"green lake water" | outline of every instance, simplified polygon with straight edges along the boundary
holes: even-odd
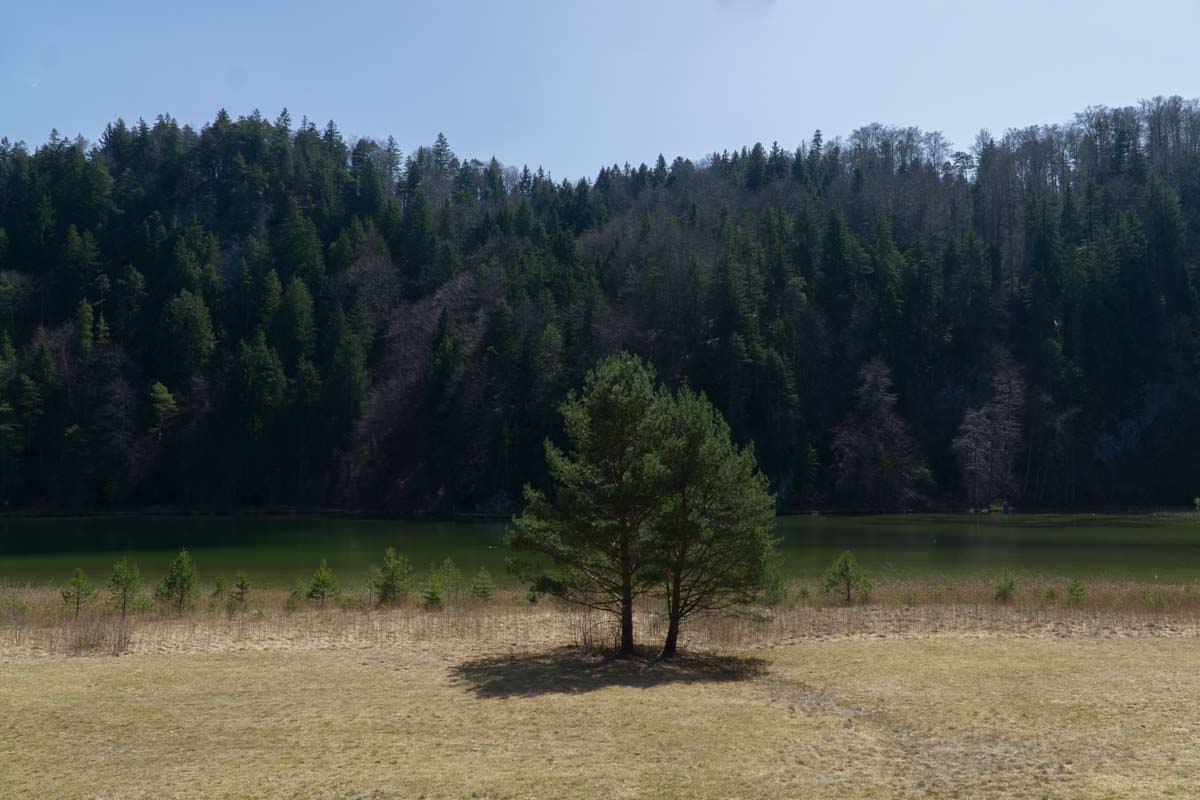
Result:
[[[361,579],[370,563],[379,561],[386,546],[394,546],[420,569],[450,556],[468,576],[485,564],[500,582],[511,582],[506,575],[502,523],[459,523],[305,516],[178,517],[122,516],[114,517],[0,519],[0,584],[61,584],[75,567],[82,567],[97,581],[104,579],[115,560],[127,554],[151,580],[161,574],[168,560],[182,547],[190,549],[204,580],[245,570],[257,584],[290,585],[297,577],[309,575],[323,557],[347,584]],[[854,517],[800,516],[778,518],[777,531],[786,574],[795,578],[816,576],[842,549],[850,549],[878,578],[993,574],[1003,569],[1054,576],[1100,576],[1169,582],[1200,580],[1200,515],[1182,513],[1134,516],[1098,515],[975,516],[957,515],[910,515]]]

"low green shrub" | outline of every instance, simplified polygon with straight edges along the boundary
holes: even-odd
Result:
[[[1039,604],[1043,606],[1052,605],[1057,602],[1058,596],[1057,590],[1052,586],[1044,586],[1039,593]]]
[[[310,578],[305,595],[308,600],[317,602],[320,607],[324,607],[327,600],[331,598],[336,598],[339,593],[339,584],[337,578],[325,559],[322,559],[321,563]]]
[[[197,570],[188,551],[184,548],[168,565],[167,573],[155,589],[155,598],[165,606],[172,609],[180,615],[194,604],[199,593],[199,582]]]
[[[7,621],[13,623],[20,623],[25,621],[29,614],[30,610],[30,606],[15,593],[10,593],[0,604],[0,615]]]
[[[306,602],[309,585],[306,581],[301,578],[297,578],[290,592],[287,600],[285,604],[285,608],[290,611],[296,610],[302,603]]]
[[[787,587],[786,583],[781,576],[771,575],[764,583],[760,597],[763,605],[772,607],[779,606],[786,602],[788,595]]]
[[[129,562],[127,558],[123,558],[115,563],[107,584],[110,593],[109,604],[114,610],[118,611],[123,621],[129,612],[141,610],[149,606],[149,599],[142,590],[142,582],[138,566]]]
[[[233,585],[226,601],[226,610],[230,618],[240,611],[244,611],[248,605],[249,595],[251,587],[250,579],[245,571],[239,571],[235,577]]]
[[[837,591],[843,595],[844,602],[848,604],[852,602],[852,596],[855,591],[865,603],[868,599],[873,588],[873,582],[869,574],[860,566],[852,552],[848,550],[838,556],[825,573],[824,578],[824,589],[827,593]]]
[[[474,599],[481,601],[485,601],[490,600],[495,590],[495,586],[494,581],[489,571],[482,565],[472,581],[471,588],[471,594]]]
[[[97,597],[97,590],[81,568],[76,568],[72,577],[61,591],[62,597],[65,605],[71,611],[74,618],[78,618],[80,612],[83,607],[90,604]]]
[[[358,595],[350,594],[340,594],[336,597],[336,601],[339,607],[345,610],[362,610],[370,607],[368,600]]]
[[[1160,591],[1147,589],[1142,591],[1139,598],[1141,604],[1145,607],[1151,609],[1161,609],[1165,604],[1165,599],[1163,595]]]
[[[411,589],[413,574],[411,563],[392,546],[385,549],[383,567],[372,566],[369,580],[375,595],[375,602],[381,605],[396,605],[403,601]]]
[[[458,599],[464,586],[464,580],[462,572],[451,558],[446,557],[438,569],[442,590],[446,598],[454,600]]]
[[[946,602],[955,599],[957,590],[955,585],[951,583],[947,583],[933,588],[930,592],[931,597],[938,602]]]
[[[995,600],[1005,605],[1014,598],[1016,590],[1016,583],[1015,578],[1011,572],[1005,569],[997,578],[993,591],[993,596]]]
[[[441,569],[431,568],[426,580],[422,593],[422,607],[429,611],[441,610],[445,605]]]
[[[1086,590],[1083,584],[1076,578],[1071,578],[1066,585],[1065,596],[1066,603],[1073,606],[1081,605],[1085,597]]]
[[[788,586],[777,556],[769,560],[762,582],[759,598],[763,605],[772,607],[781,605],[786,602],[788,595]]]

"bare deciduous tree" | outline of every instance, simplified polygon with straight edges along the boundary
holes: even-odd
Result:
[[[981,407],[967,410],[952,447],[959,460],[966,490],[975,507],[999,495],[1014,494],[1017,484],[1014,473],[1017,458],[1023,439],[1022,418],[1025,388],[1024,381],[1018,369],[1005,357],[997,358],[998,366],[992,382],[993,392],[992,399]]]
[[[837,488],[846,495],[857,495],[871,507],[877,509],[909,508],[920,499],[918,488],[921,482],[928,479],[928,471],[923,457],[896,408],[897,398],[892,389],[891,370],[880,357],[867,362],[860,370],[855,409],[836,430],[833,443]]]

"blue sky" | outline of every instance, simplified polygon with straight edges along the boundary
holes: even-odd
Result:
[[[941,130],[959,147],[969,147],[977,132],[1066,120],[1088,105],[1122,105],[1159,94],[1200,95],[1200,4],[1196,0],[1015,2],[912,0],[908,2],[789,2],[785,0],[611,0],[607,2],[442,0],[425,3],[297,0],[209,0],[205,2],[44,0],[9,4],[0,22],[0,136],[40,144],[52,130],[96,140],[108,121],[168,114],[198,127],[224,106],[234,116],[260,109],[271,119],[286,105],[295,119],[335,120],[347,136],[396,137],[406,152],[445,131],[456,153],[515,164],[542,165],[558,177],[592,176],[603,163],[651,161],[659,153],[692,157],[761,140],[793,147],[819,126],[829,138],[873,121]]]

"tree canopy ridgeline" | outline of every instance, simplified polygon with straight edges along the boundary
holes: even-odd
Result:
[[[1012,130],[954,151],[939,134],[872,124],[834,141],[815,134],[797,146],[758,145],[701,158],[606,166],[591,179],[557,181],[543,171],[458,156],[445,139],[404,153],[395,141],[346,140],[333,124],[219,114],[199,131],[168,118],[110,125],[95,145],[53,134],[38,147],[0,142],[0,497],[7,506],[106,507],[152,504],[238,505],[284,503],[383,507],[409,511],[512,510],[524,482],[546,483],[542,440],[564,441],[557,404],[602,357],[624,350],[649,360],[669,387],[687,384],[713,401],[738,443],[757,442],[755,453],[782,505],[871,509],[985,503],[1005,495],[1028,505],[1180,503],[1195,495],[1194,454],[1200,449],[1197,266],[1200,261],[1200,104],[1173,96],[1122,108],[1089,108],[1067,124]]]

